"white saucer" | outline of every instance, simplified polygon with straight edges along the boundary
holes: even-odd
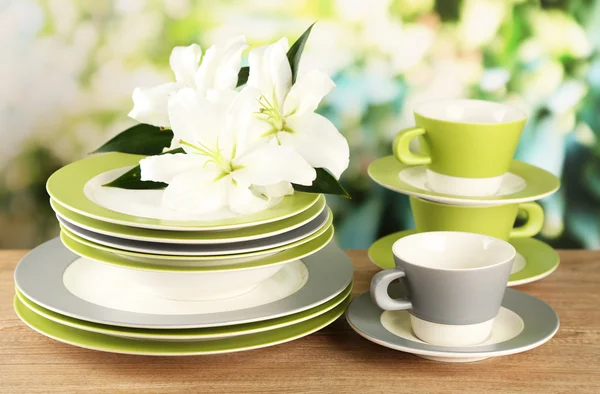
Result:
[[[380,345],[416,355],[427,359],[444,362],[470,362],[482,360],[487,358],[513,354],[526,351],[539,346],[551,339],[559,328],[559,318],[551,307],[541,300],[513,289],[507,288],[500,312],[495,322],[492,334],[486,342],[474,346],[458,347],[431,345],[420,340],[412,332],[410,324],[409,313],[405,311],[395,312],[382,311],[372,301],[368,291],[353,300],[346,313],[346,317],[350,325],[358,334],[371,341]],[[396,299],[406,292],[400,284],[390,287],[390,295]]]

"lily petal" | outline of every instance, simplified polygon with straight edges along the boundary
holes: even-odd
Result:
[[[171,53],[169,61],[171,69],[173,70],[177,82],[183,83],[186,87],[195,87],[194,81],[194,77],[197,71],[202,52],[200,46],[196,44],[185,47],[181,46],[174,47]]]
[[[258,101],[261,92],[254,88],[246,86],[238,93],[229,110],[228,123],[226,129],[235,133],[237,148],[240,152],[244,151],[261,139],[263,135],[274,130],[273,126],[268,122],[262,119],[258,115],[260,108]]]
[[[174,210],[196,214],[200,214],[217,211],[223,208],[227,205],[228,183],[231,183],[231,179],[227,177],[216,180],[221,172],[218,169],[210,167],[191,170],[184,172],[174,177],[169,185],[165,190],[163,196],[162,205]]]
[[[170,125],[167,109],[167,105],[169,96],[184,86],[179,83],[166,83],[150,88],[136,88],[132,95],[134,106],[128,116],[142,123],[145,123],[160,127],[169,127]]]
[[[229,208],[234,212],[241,214],[248,214],[260,211],[264,209],[268,206],[269,202],[268,198],[262,198],[254,194],[247,184],[245,185],[239,182],[231,183],[229,185],[228,198]]]
[[[226,120],[219,108],[219,104],[211,102],[199,94],[193,89],[189,88],[185,88],[180,90],[171,96],[168,102],[168,109],[169,117],[174,136],[177,141],[182,140],[193,145],[203,144],[213,148],[216,146],[216,138],[224,128]],[[184,150],[189,153],[198,153],[196,150],[188,146],[183,146]]]
[[[197,168],[202,168],[206,163],[206,159],[202,156],[191,154],[180,154],[166,154],[146,157],[140,161],[141,177],[139,178],[143,181],[150,181],[170,183],[180,173]]]
[[[243,183],[264,186],[276,184],[280,182],[291,182],[303,185],[311,185],[316,177],[316,171],[295,151],[291,148],[270,143],[263,143],[237,157],[233,161],[233,165],[236,170],[230,174],[237,181]]]
[[[315,113],[308,113],[301,116],[292,116],[286,119],[286,124],[293,132],[282,132],[278,133],[278,138],[281,144],[292,147],[312,166],[316,168],[325,168],[331,172],[337,179],[348,166],[349,162],[349,148],[347,140],[327,118]]]
[[[316,110],[322,98],[326,95],[335,87],[335,83],[324,73],[318,70],[313,70],[297,80],[295,84],[291,87],[290,91],[287,95],[283,109],[283,113],[287,116],[292,115],[300,116],[306,113],[313,112]]]
[[[247,85],[260,90],[273,106],[282,108],[284,103],[285,98],[292,84],[292,78],[291,69],[287,56],[289,45],[285,37],[275,43],[270,45],[256,48],[251,51],[248,58],[250,69]]]
[[[242,53],[248,46],[246,39],[243,35],[239,35],[232,38],[220,45],[216,45],[212,46],[207,50],[194,78],[198,90],[202,92],[211,89],[234,90],[237,84],[238,74],[241,67]]]
[[[274,185],[262,186],[252,186],[252,190],[256,193],[263,195],[270,199],[284,197],[284,196],[293,194],[294,190],[292,184],[289,182],[280,182]]]

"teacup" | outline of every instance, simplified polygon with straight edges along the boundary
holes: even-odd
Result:
[[[442,231],[456,231],[477,233],[487,235],[504,240],[511,238],[523,238],[535,236],[542,228],[544,221],[544,213],[542,208],[539,204],[532,202],[517,204],[508,204],[492,206],[458,206],[438,203],[411,196],[410,203],[416,226],[417,232]],[[519,210],[527,215],[526,221],[523,225],[513,228]]]
[[[427,185],[433,191],[446,194],[477,197],[494,195],[499,191],[504,173],[508,171],[527,117],[524,111],[512,106],[488,101],[462,99],[428,102],[417,107],[414,112],[416,127],[403,130],[396,135],[393,144],[394,156],[403,163],[409,165],[426,165]],[[415,137],[419,137],[420,155],[409,150],[410,141]]]
[[[376,274],[371,281],[371,297],[380,308],[386,310],[409,310],[412,328],[416,336],[427,343],[445,346],[467,346],[482,343],[490,336],[495,318],[498,314],[516,253],[514,247],[505,241],[485,235],[461,232],[426,232],[408,236],[396,241],[392,247],[396,268],[382,271]],[[391,281],[403,277],[408,296],[404,299],[391,299],[387,292]]]

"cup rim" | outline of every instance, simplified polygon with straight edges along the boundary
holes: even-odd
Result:
[[[517,253],[513,245],[506,241],[486,235],[475,233],[456,231],[433,231],[429,232],[423,232],[409,235],[394,242],[392,246],[392,252],[395,257],[400,259],[405,263],[417,267],[434,271],[457,272],[470,272],[483,270],[503,265],[515,258]],[[436,234],[441,234],[448,235],[457,234],[466,235],[481,239],[487,239],[499,244],[509,252],[509,256],[493,264],[482,266],[484,267],[462,268],[452,268],[430,267],[419,264],[415,264],[402,256],[398,249],[408,244],[409,248],[412,241],[417,238],[427,237]]]
[[[504,103],[487,100],[483,100],[463,98],[451,98],[447,99],[440,99],[423,102],[414,107],[413,112],[421,117],[439,122],[450,123],[456,124],[483,125],[489,126],[498,125],[503,125],[522,122],[527,120],[528,116],[525,110],[517,106]],[[457,121],[452,121],[433,117],[426,115],[421,112],[425,106],[433,104],[454,103],[462,102],[469,103],[484,103],[488,104],[490,103],[513,110],[517,111],[521,114],[518,118],[510,121],[502,122],[479,122]]]

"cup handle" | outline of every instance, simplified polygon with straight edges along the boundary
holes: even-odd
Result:
[[[521,226],[512,229],[510,233],[510,238],[521,238],[532,237],[539,233],[542,228],[544,221],[544,212],[542,207],[538,204],[534,202],[520,203],[518,209],[524,211],[527,215],[527,222]]]
[[[393,280],[403,277],[405,277],[405,272],[397,268],[395,269],[389,269],[379,272],[371,279],[370,292],[372,300],[376,303],[378,307],[384,310],[403,310],[412,309],[412,303],[407,299],[392,299],[388,294],[388,287]]]
[[[401,162],[408,165],[419,165],[430,164],[432,160],[430,156],[419,154],[415,154],[410,151],[410,142],[413,138],[426,133],[425,129],[418,127],[414,127],[399,131],[393,141],[393,148],[394,156]]]

